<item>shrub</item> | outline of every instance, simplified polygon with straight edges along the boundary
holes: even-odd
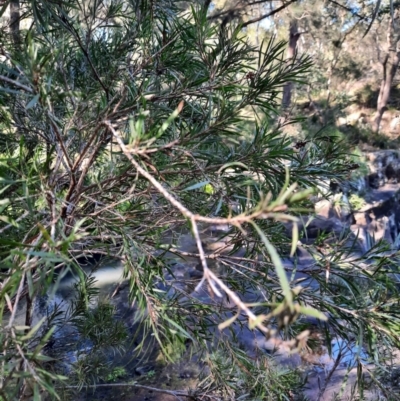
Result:
[[[33,393],[36,400],[45,392],[56,399],[62,375],[42,366],[48,360],[46,348],[62,317],[99,349],[110,341],[117,346],[127,335],[123,324],[115,325],[115,310],[108,304],[90,305],[95,294],[81,266],[82,261],[103,255],[122,261],[129,284],[129,295],[143,334],[135,351],[143,350],[147,336],[154,338],[167,360],[185,352],[187,341],[206,354],[210,349],[213,329],[227,330],[234,325],[248,324],[250,329],[281,342],[280,329],[291,330],[288,342],[293,347],[305,346],[308,332],[288,328],[301,314],[328,321],[325,332],[329,343],[331,330],[350,342],[356,337],[373,351],[381,344],[395,344],[398,337],[397,288],[386,279],[393,262],[368,253],[369,269],[347,261],[341,238],[326,251],[322,258],[316,254],[315,268],[307,271],[319,288],[298,287],[294,271],[288,276],[277,251],[290,249],[293,255],[297,241],[297,216],[304,212],[305,200],[318,184],[346,178],[351,168],[347,148],[322,131],[293,142],[270,123],[279,108],[281,87],[290,81],[302,83],[311,61],[305,56],[286,63],[284,42],[267,41],[257,48],[247,43],[240,27],[211,25],[202,7],[182,11],[172,0],[84,2],[78,0],[27,2],[23,16],[31,21],[29,29],[9,38],[4,35],[5,61],[0,67],[2,122],[0,149],[1,205],[0,244],[2,254],[0,308],[3,324],[0,330],[0,398],[12,399]],[[166,278],[166,272],[173,273],[168,253],[185,260],[188,253],[176,246],[180,232],[191,232],[198,248],[194,254],[202,263],[203,277],[195,288],[206,287],[213,301],[201,299]],[[78,294],[68,313],[53,313],[35,326],[32,318],[36,303],[68,269],[81,279]],[[75,365],[75,384],[96,383],[108,373],[100,352],[79,357]],[[207,256],[199,232],[211,225],[227,225],[230,233],[223,233],[232,249],[245,251],[241,257],[219,251]],[[234,372],[253,362],[233,347],[224,349]],[[271,382],[257,372],[256,382],[245,385],[256,395],[267,394]],[[208,263],[212,258],[226,267],[225,275],[210,269]],[[250,292],[260,296],[249,305],[236,294]],[[293,376],[274,372],[270,374],[293,384]],[[15,314],[25,306],[26,311],[22,327]],[[288,388],[276,386],[274,395],[285,397]],[[290,222],[294,227],[291,240],[283,232]],[[172,245],[165,246],[165,233],[172,233]],[[219,301],[227,298],[234,304],[233,310]],[[362,292],[357,285],[357,275],[364,278]],[[228,377],[222,376],[225,392],[230,386]],[[332,281],[325,277],[328,262]],[[379,255],[379,245],[372,250]]]

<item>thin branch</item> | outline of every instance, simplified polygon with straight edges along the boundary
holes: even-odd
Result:
[[[13,85],[30,93],[34,93],[33,89],[32,89],[29,87],[5,76],[1,75],[0,76],[0,80],[9,83]]]
[[[253,23],[254,23],[258,22],[275,14],[281,11],[286,8],[293,3],[297,2],[299,0],[291,0],[287,3],[285,3],[281,6],[269,12],[258,17],[245,22],[240,25],[243,27],[245,27]]]
[[[188,391],[182,390],[170,390],[141,385],[134,383],[105,383],[103,384],[97,384],[84,386],[87,388],[96,388],[119,387],[133,387],[146,390],[162,393],[174,396],[179,399],[178,397],[185,397],[194,398]],[[68,389],[79,389],[82,387],[74,385],[76,386],[68,386],[62,387]]]
[[[144,155],[157,152],[164,150],[170,149],[179,144],[181,141],[180,139],[176,139],[158,148],[152,148],[146,149],[148,148],[141,149],[128,145],[127,144],[126,148],[129,149],[130,153],[132,153],[140,155]]]
[[[367,29],[364,34],[362,38],[363,38],[367,35],[371,28],[375,20],[380,7],[381,0],[377,0],[375,9],[373,14],[372,17],[371,21],[367,28]]]
[[[320,390],[317,401],[320,401],[324,394],[332,377],[333,374],[336,370],[342,358],[342,349],[340,349],[336,359],[332,368],[326,378],[323,386]]]
[[[88,171],[92,165],[97,155],[101,148],[107,141],[107,130],[103,134],[103,139],[101,139],[88,157],[84,167],[81,171],[80,177],[77,183],[70,187],[69,191],[65,199],[65,204],[62,210],[62,218],[66,217],[69,213],[69,219],[73,219],[73,213],[81,195],[81,190]],[[71,176],[75,178],[75,172],[74,170]],[[75,195],[73,199],[72,198],[75,190]],[[70,201],[73,200],[73,202]]]
[[[74,36],[77,43],[84,55],[87,60],[96,80],[97,80],[100,85],[104,91],[106,96],[107,100],[109,100],[109,90],[105,85],[99,75],[92,61],[90,56],[82,42],[80,37],[76,29],[75,28],[68,20],[59,18],[58,16],[53,13],[53,16]]]
[[[111,121],[105,121],[104,124],[106,126],[110,129],[117,141],[123,152],[128,159],[140,174],[148,180],[161,194],[187,218],[191,219],[195,215],[185,207],[177,200],[150,174],[144,169],[140,165],[132,156],[130,152],[127,148],[118,134],[110,122]]]
[[[79,166],[82,161],[86,155],[86,154],[91,147],[94,140],[98,134],[101,127],[100,125],[97,127],[96,127],[91,137],[90,136],[85,146],[81,152],[80,152],[79,156],[72,167],[72,171],[74,172]]]
[[[107,183],[114,181],[117,182],[121,182],[122,179],[126,177],[131,178],[136,176],[136,174],[129,174],[130,168],[127,168],[124,172],[117,176],[114,176],[103,180],[98,183],[92,184],[88,186],[83,188],[80,190],[80,194],[81,194],[90,190],[94,188],[99,188],[99,187],[103,189]]]
[[[361,20],[365,19],[365,16],[362,16],[356,12],[355,12],[350,8],[334,0],[327,0],[331,3],[334,4],[339,7],[343,9],[344,9],[349,12],[354,16],[360,19]]]
[[[72,173],[73,167],[72,163],[70,159],[63,140],[59,129],[53,118],[53,116],[49,113],[48,112],[48,116],[50,120],[51,125],[56,135],[59,142],[59,144],[63,152],[65,158],[67,162],[68,166]]]

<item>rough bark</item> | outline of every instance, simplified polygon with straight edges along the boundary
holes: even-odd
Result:
[[[296,19],[292,19],[290,22],[289,35],[289,40],[287,52],[287,63],[293,62],[292,61],[295,56],[297,47],[297,43],[301,33],[298,32],[298,25]],[[289,108],[291,104],[292,96],[293,82],[287,82],[284,87],[283,90],[282,103],[282,107],[284,110]]]
[[[398,67],[400,62],[400,52],[398,48],[400,39],[399,14],[399,10],[396,10],[395,14],[390,18],[387,37],[387,51],[382,61],[383,77],[381,83],[377,104],[377,108],[372,128],[374,132],[379,132],[380,126],[384,112],[387,110],[387,106],[390,96],[391,87]]]
[[[18,44],[19,43],[20,31],[20,1],[18,0],[14,0],[10,1],[10,32],[12,36],[14,43]]]

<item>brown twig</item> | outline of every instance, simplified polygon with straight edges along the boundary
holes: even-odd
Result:
[[[70,159],[63,140],[59,129],[55,122],[54,121],[53,116],[49,113],[48,112],[48,116],[50,120],[50,123],[54,131],[59,142],[59,144],[63,152],[64,156],[71,171],[72,171],[73,167],[72,163]]]
[[[330,381],[334,372],[335,372],[342,358],[342,349],[340,349],[340,350],[332,368],[327,376],[325,380],[324,385],[320,390],[317,401],[320,401],[325,392]]]

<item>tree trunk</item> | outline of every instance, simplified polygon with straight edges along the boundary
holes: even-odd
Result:
[[[297,48],[297,44],[300,34],[298,31],[298,25],[296,19],[292,19],[290,22],[289,35],[289,40],[287,52],[287,62],[290,63],[293,59],[296,53]],[[293,82],[287,82],[284,86],[283,90],[282,103],[282,107],[284,110],[289,108],[291,104],[292,96]]]
[[[382,63],[383,71],[383,77],[380,88],[377,104],[377,109],[372,127],[374,132],[379,132],[380,126],[384,112],[387,110],[387,105],[390,98],[390,90],[400,62],[400,52],[397,48],[400,37],[398,30],[398,9],[389,22],[389,29],[387,37],[387,42],[388,50]]]
[[[10,32],[12,36],[14,43],[17,44],[19,43],[20,33],[20,1],[18,0],[14,0],[10,1]]]

